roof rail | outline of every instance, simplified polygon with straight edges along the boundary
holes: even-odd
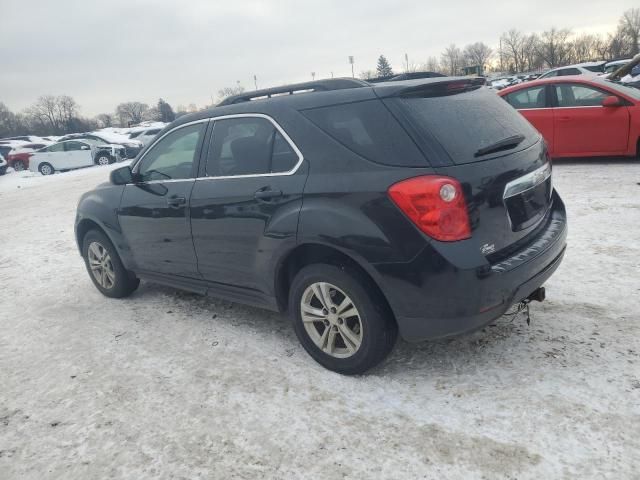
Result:
[[[328,79],[289,85],[252,91],[228,97],[218,104],[217,106],[229,105],[269,98],[282,95],[289,95],[306,92],[327,91],[366,87],[371,85],[363,80],[348,78],[337,78],[335,79]]]

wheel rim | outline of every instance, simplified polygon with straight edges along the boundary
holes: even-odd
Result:
[[[337,358],[347,358],[353,356],[359,349],[362,343],[363,327],[360,315],[355,305],[348,295],[334,285],[324,282],[312,283],[304,292],[300,304],[302,321],[306,332],[317,347],[330,356]]]
[[[104,156],[102,156],[98,158],[98,164],[101,165],[108,165],[109,163],[109,158]]]
[[[14,161],[13,167],[15,171],[23,171],[24,169],[24,165],[22,161],[16,161],[15,163]]]
[[[50,166],[48,165],[44,165],[40,167],[40,170],[43,175],[50,175],[52,172],[52,170]]]
[[[88,259],[90,268],[93,275],[98,284],[104,288],[109,289],[113,287],[115,283],[115,274],[111,258],[107,250],[99,242],[93,242],[89,245],[88,252]]]

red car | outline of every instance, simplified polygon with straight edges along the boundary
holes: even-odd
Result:
[[[640,155],[640,90],[614,83],[597,77],[577,76],[556,77],[524,83],[501,90],[498,94],[521,113],[543,136],[548,145],[551,157],[632,156]]]
[[[24,144],[14,151],[7,156],[8,166],[14,168],[14,170],[19,171],[25,170],[29,168],[29,159],[32,155],[35,150],[38,150],[47,146],[46,144]]]

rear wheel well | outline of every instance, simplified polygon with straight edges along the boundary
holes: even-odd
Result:
[[[357,262],[347,255],[333,248],[317,244],[305,244],[297,247],[290,252],[277,271],[275,288],[278,305],[282,312],[287,311],[290,287],[294,277],[303,267],[313,264],[329,264],[342,268],[346,267],[358,273],[369,285],[377,294],[378,298],[384,303],[384,307],[393,318],[393,313],[385,296],[377,284],[368,272]]]

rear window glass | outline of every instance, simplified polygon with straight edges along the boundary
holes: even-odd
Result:
[[[366,101],[312,109],[301,111],[305,116],[321,129],[346,147],[363,157],[377,163],[395,166],[427,166],[427,162],[412,140],[380,100],[368,100]]]
[[[446,150],[454,163],[461,164],[485,160],[524,149],[534,144],[540,136],[531,125],[515,110],[492,91],[486,88],[480,88],[475,90],[446,96],[422,98],[418,97],[397,99],[410,120],[418,130],[424,129]],[[489,147],[502,140],[521,134],[526,138],[512,151],[502,151],[477,157],[475,155],[479,150]]]

